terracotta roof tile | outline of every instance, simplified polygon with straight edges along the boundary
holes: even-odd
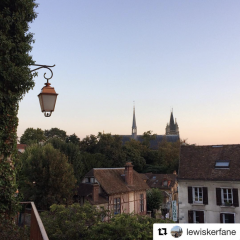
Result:
[[[125,168],[95,168],[91,170],[84,176],[87,177],[95,177],[105,192],[110,195],[113,194],[123,193],[133,191],[138,191],[145,190],[149,188],[147,184],[145,183],[137,172],[133,170],[133,185],[131,186],[127,185],[124,178],[124,172]]]

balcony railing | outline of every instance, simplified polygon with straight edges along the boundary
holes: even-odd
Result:
[[[35,206],[34,202],[21,202],[23,210],[19,213],[18,213],[16,221],[19,226],[23,226],[26,225],[30,227],[30,240],[49,240],[49,239],[46,232],[38,212]]]

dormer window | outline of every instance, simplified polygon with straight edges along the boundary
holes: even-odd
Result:
[[[227,161],[216,161],[215,164],[215,168],[218,169],[228,169],[230,164],[230,161],[226,160]]]
[[[166,180],[164,181],[163,182],[163,186],[167,187],[168,185],[168,181]]]

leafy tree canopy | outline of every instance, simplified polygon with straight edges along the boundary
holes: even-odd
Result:
[[[163,200],[163,196],[161,191],[159,189],[155,188],[152,188],[147,191],[147,207],[148,211],[153,211],[153,209],[157,209],[157,210],[159,209],[161,205]]]
[[[165,223],[168,222],[160,219],[155,219],[144,216],[129,214],[120,214],[113,217],[108,221],[102,221],[104,216],[108,216],[109,213],[103,209],[98,209],[88,203],[87,203],[82,206],[76,204],[66,207],[62,205],[52,205],[50,212],[45,212],[41,213],[41,217],[49,238],[53,240],[74,239],[80,239],[93,240],[98,239],[103,240],[107,239],[112,240],[123,240],[152,239],[153,233],[153,223]]]
[[[23,134],[20,139],[20,143],[22,144],[26,144],[29,145],[33,143],[36,143],[43,142],[47,139],[46,138],[44,134],[44,131],[39,128],[36,129],[32,128],[27,128]]]
[[[66,155],[70,164],[72,164],[74,171],[75,178],[76,178],[78,183],[80,183],[82,179],[82,178],[86,172],[84,172],[85,168],[83,162],[83,157],[77,145],[70,142],[71,143],[67,143],[58,138],[53,138],[48,141],[48,143],[50,143],[56,149],[60,150],[60,152]]]
[[[67,162],[67,157],[58,150],[53,148],[51,144],[44,145],[46,146],[33,145],[27,148],[21,156],[21,161],[22,167],[18,177],[19,177],[20,187],[19,191],[23,194],[24,200],[29,201],[34,201],[36,205],[39,209],[48,209],[53,203],[67,204],[71,202],[74,191],[76,180],[74,176],[73,169],[72,165]]]
[[[6,0],[0,0],[0,27],[1,31],[0,36],[0,114],[0,185],[0,212],[9,215],[15,214],[17,204],[14,195],[16,190],[14,162],[16,154],[17,135],[16,133],[18,124],[18,120],[17,116],[18,112],[19,102],[28,91],[34,87],[33,75],[28,66],[34,63],[31,55],[29,54],[32,48],[33,38],[33,34],[29,32],[29,23],[33,21],[37,15],[34,10],[37,6],[34,0],[16,0],[12,1]],[[0,217],[4,215],[2,213]]]
[[[69,136],[67,136],[66,141],[67,143],[71,143],[75,144],[79,146],[80,142],[80,137],[79,139],[75,133]]]
[[[64,141],[65,141],[67,136],[66,131],[62,130],[58,128],[52,128],[49,130],[45,130],[45,132],[44,133],[47,139],[56,138],[58,138]]]

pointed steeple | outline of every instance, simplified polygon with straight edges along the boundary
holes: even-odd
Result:
[[[166,135],[179,135],[179,130],[178,125],[176,120],[176,118],[174,123],[173,110],[173,108],[170,115],[170,121],[168,125],[167,123],[166,130]]]
[[[175,131],[175,125],[173,115],[173,109],[170,116],[170,130]]]
[[[132,131],[132,138],[136,140],[137,140],[137,127],[136,123],[135,110],[135,104],[133,107],[133,116]]]

